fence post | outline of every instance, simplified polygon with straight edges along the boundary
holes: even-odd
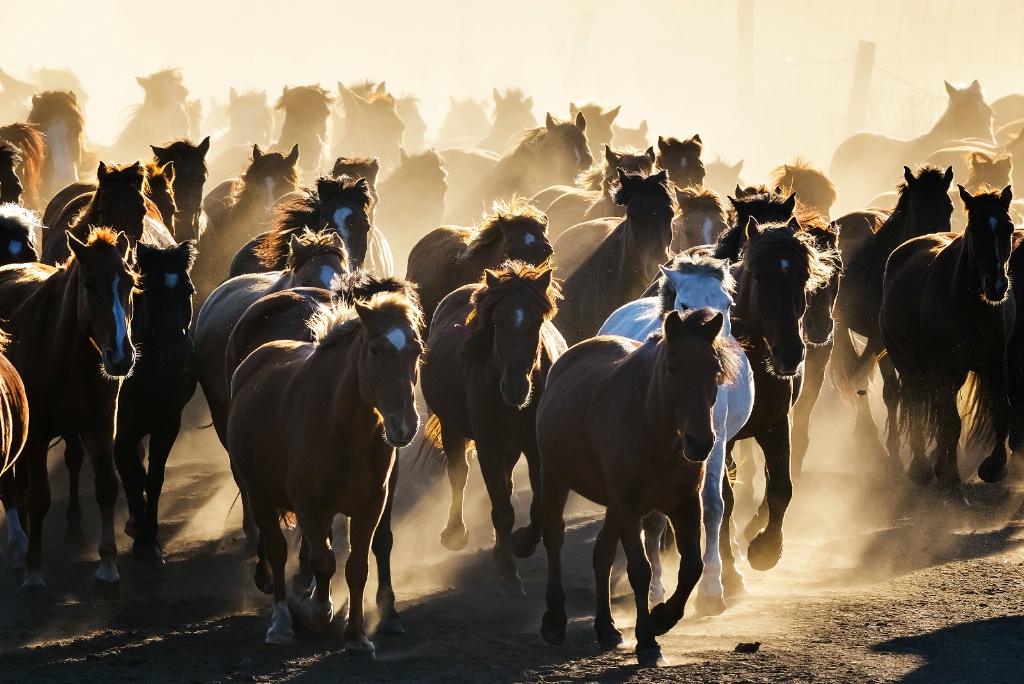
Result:
[[[870,93],[870,87],[876,46],[875,42],[861,40],[858,45],[847,120],[847,134],[851,135],[864,130],[866,124]]]

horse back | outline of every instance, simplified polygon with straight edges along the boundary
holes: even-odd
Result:
[[[301,342],[312,342],[312,332],[307,323],[320,307],[330,304],[330,293],[318,288],[299,288],[275,293],[262,297],[247,308],[231,332],[225,357],[225,368],[228,378],[247,356],[264,344],[277,340],[289,340]]]
[[[72,228],[74,219],[88,207],[95,193],[91,191],[76,196],[68,202],[53,223],[44,224],[47,228],[43,233],[43,244],[40,256],[40,262],[47,264],[56,264],[67,260],[70,255],[65,236],[66,231],[71,233],[82,242],[87,238],[90,227],[81,222]]]
[[[622,222],[619,218],[601,218],[574,225],[566,230],[554,241],[554,251],[557,256],[556,267],[560,277],[567,278],[574,274],[588,258],[596,252]]]

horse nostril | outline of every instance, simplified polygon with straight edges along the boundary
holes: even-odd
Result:
[[[689,434],[685,434],[683,438],[684,444],[684,454],[689,460],[698,461],[704,460],[709,456],[714,444],[714,440],[709,441],[700,440],[695,438]]]

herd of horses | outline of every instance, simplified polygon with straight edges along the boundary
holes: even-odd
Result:
[[[515,562],[546,546],[549,572],[541,635],[553,645],[565,640],[567,620],[561,570],[564,507],[572,491],[607,509],[593,552],[597,600],[594,626],[602,649],[624,644],[610,612],[610,573],[621,543],[636,604],[636,654],[641,666],[665,663],[656,639],[676,625],[695,586],[697,612],[718,615],[745,589],[737,557],[759,572],[775,567],[783,552],[783,521],[807,452],[810,417],[830,367],[834,385],[855,409],[859,446],[889,469],[904,470],[901,448],[909,437],[909,478],[957,502],[966,502],[957,459],[962,427],[957,395],[966,390],[968,447],[987,451],[977,475],[987,483],[1006,478],[1008,454],[1024,447],[1024,324],[1015,311],[1024,264],[1011,183],[1024,164],[1024,95],[987,105],[979,85],[948,86],[949,108],[932,131],[911,142],[860,133],[838,147],[829,176],[800,159],[778,167],[763,185],[739,182],[741,164],[705,163],[702,138],[659,136],[615,125],[620,108],[570,104],[568,119],[533,119],[533,101],[520,90],[495,91],[490,119],[477,101],[454,101],[434,149],[426,149],[416,98],[393,96],[384,83],[287,87],[272,109],[265,92],[230,93],[228,105],[204,118],[174,69],[138,79],[146,95],[109,149],[88,140],[78,90],[40,90],[0,72],[0,112],[19,121],[0,128],[0,499],[5,507],[10,564],[24,574],[24,587],[43,587],[42,528],[51,500],[46,455],[59,439],[71,477],[67,533],[80,536],[79,474],[86,455],[91,461],[101,521],[97,588],[119,592],[114,514],[121,479],[130,511],[126,528],[137,562],[163,563],[159,508],[165,465],[198,385],[241,495],[247,549],[256,555],[255,585],[275,602],[267,642],[289,642],[299,627],[322,633],[334,620],[332,520],[348,517],[346,650],[372,656],[362,613],[369,553],[376,555],[378,634],[404,631],[391,578],[392,516],[402,451],[422,433],[420,452],[443,460],[453,495],[440,543],[455,552],[468,545],[464,500],[473,444],[491,504],[498,584],[508,594],[524,593]],[[735,446],[752,438],[763,451],[766,492],[753,518],[741,530],[733,516],[735,475],[755,462]],[[532,494],[528,524],[515,528],[512,472],[525,454]],[[888,416],[885,445],[871,415],[866,391],[878,367]],[[291,592],[285,584],[286,541],[282,524],[300,530],[299,571]],[[660,560],[673,541],[681,557],[675,590],[666,597]],[[857,210],[833,218],[838,189]],[[430,416],[422,431],[419,392]]]

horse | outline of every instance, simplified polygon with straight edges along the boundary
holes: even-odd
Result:
[[[679,212],[673,223],[673,237],[670,249],[671,253],[678,253],[695,246],[713,244],[729,227],[728,215],[722,204],[720,196],[709,188],[690,186],[676,190],[676,195]]]
[[[193,272],[193,279],[197,292],[197,302],[201,304],[227,276],[231,258],[239,248],[258,233],[258,228],[267,212],[279,198],[297,189],[298,173],[298,146],[293,147],[287,156],[277,152],[264,152],[258,145],[254,145],[250,162],[240,178],[222,183],[209,192],[203,200],[202,208],[207,217],[208,225]]]
[[[176,209],[174,216],[174,235],[181,242],[188,240],[199,240],[205,228],[206,220],[202,210],[203,191],[209,175],[206,159],[210,144],[210,137],[208,136],[196,145],[187,139],[175,140],[163,146],[150,145],[155,162],[160,165],[173,164],[174,175],[173,192]]]
[[[149,150],[149,145],[154,141],[172,139],[189,135],[190,124],[187,107],[188,89],[183,85],[181,71],[177,69],[164,69],[148,76],[135,78],[144,91],[144,101],[131,109],[127,122],[108,152],[112,158],[132,158],[141,156]]]
[[[637,175],[648,176],[653,170],[656,155],[652,147],[641,153],[635,153],[631,150],[616,151],[606,146],[604,150],[605,162],[603,166],[594,165],[589,169],[580,173],[576,180],[576,187],[554,186],[537,193],[533,199],[549,215],[549,231],[553,240],[567,229],[586,220],[625,215],[625,208],[615,203],[614,194],[618,187],[618,170]],[[553,195],[553,200],[545,204],[545,198]]]
[[[475,185],[475,190],[468,193],[462,203],[454,208],[456,220],[462,221],[476,214],[481,206],[488,206],[496,199],[506,198],[515,193],[529,197],[547,186],[570,183],[580,172],[592,166],[593,158],[589,151],[586,133],[586,119],[580,112],[572,122],[557,121],[548,113],[544,127],[528,130],[517,145],[498,161]]]
[[[1011,184],[1013,171],[1012,157],[1008,155],[992,155],[982,152],[972,152],[967,160],[968,178],[964,186],[970,192],[975,192],[983,186],[996,187],[1004,186]]]
[[[796,193],[800,198],[800,202],[827,219],[837,198],[836,186],[826,174],[801,158],[797,158],[791,162],[776,167],[769,176],[769,186],[780,187],[783,193]]]
[[[387,92],[382,82],[373,92],[367,92],[361,95],[339,82],[338,87],[345,110],[345,133],[335,145],[334,153],[335,157],[345,154],[376,157],[389,166],[397,166],[400,162],[400,150],[402,149],[405,126],[397,111],[395,98]]]
[[[452,491],[448,521],[440,540],[446,548],[457,552],[467,545],[468,535],[463,518],[463,502],[468,473],[467,444],[473,440],[491,504],[491,514],[496,536],[494,555],[501,589],[517,595],[525,593],[513,556],[531,557],[541,537],[540,500],[540,464],[535,432],[536,408],[552,363],[567,349],[562,337],[550,322],[557,310],[558,290],[549,267],[536,267],[522,262],[506,261],[497,271],[486,270],[481,282],[459,288],[444,298],[437,308],[427,342],[420,388],[432,415],[425,431],[429,445],[442,453]],[[526,455],[533,495],[529,525],[512,532],[515,516],[511,501],[513,489],[512,472],[522,453]]]
[[[299,616],[314,630],[325,631],[333,617],[330,583],[335,571],[335,558],[330,545],[331,519],[340,512],[350,517],[350,552],[346,567],[350,600],[344,647],[350,655],[374,656],[375,647],[365,634],[362,602],[371,543],[379,565],[390,567],[391,536],[389,516],[398,474],[397,448],[410,444],[419,426],[414,390],[422,347],[419,334],[420,313],[413,300],[399,294],[378,294],[365,303],[332,306],[313,319],[314,343],[272,342],[262,346],[246,358],[232,376],[228,434],[228,452],[248,494],[260,535],[256,575],[256,587],[274,596],[274,614],[265,640],[269,643],[290,642],[294,636],[291,612],[287,604],[284,572],[288,546],[280,528],[280,518],[294,519],[300,528],[314,577],[309,594],[299,606]],[[378,611],[383,619],[394,614],[394,595],[389,582],[378,589]]]
[[[669,178],[673,184],[680,188],[703,185],[706,173],[704,164],[700,157],[703,148],[700,136],[696,134],[690,138],[682,140],[673,137],[665,138],[658,136],[658,152],[656,160],[657,167],[668,172]]]
[[[830,175],[844,192],[844,202],[852,207],[857,207],[879,192],[887,189],[888,174],[901,165],[924,158],[950,141],[974,138],[993,143],[992,123],[994,110],[985,102],[980,84],[975,80],[968,87],[958,88],[944,81],[948,98],[947,109],[929,132],[910,140],[900,140],[876,133],[858,133],[843,141],[834,152],[830,168]]]
[[[41,211],[45,204],[41,196],[42,184],[42,171],[45,161],[45,137],[36,124],[17,123],[0,127],[0,172],[0,202],[19,202],[21,192],[25,192],[24,203],[32,210]],[[5,147],[13,147],[14,155]]]
[[[698,613],[716,616],[724,611],[725,605],[719,538],[724,512],[722,486],[725,475],[726,444],[743,427],[753,408],[754,382],[749,362],[731,334],[730,310],[733,303],[732,295],[735,286],[727,260],[718,260],[704,254],[680,254],[666,267],[661,268],[662,279],[658,295],[639,299],[622,306],[607,319],[598,332],[598,336],[617,335],[641,342],[657,331],[665,314],[670,311],[685,311],[707,307],[723,313],[724,319],[721,337],[735,345],[740,369],[731,383],[719,387],[713,410],[713,422],[716,434],[715,445],[707,462],[701,495],[705,535],[704,570],[696,601]],[[661,578],[660,548],[667,521],[662,514],[655,513],[644,519],[645,545],[652,566],[651,603],[656,604],[664,601],[664,589]]]
[[[537,436],[542,468],[543,538],[548,560],[547,608],[542,619],[541,635],[549,644],[562,644],[566,635],[565,592],[562,585],[561,552],[564,535],[563,511],[570,490],[608,509],[594,549],[594,571],[598,598],[594,625],[601,649],[614,649],[624,642],[610,614],[610,573],[619,540],[627,557],[627,572],[636,604],[636,654],[641,667],[666,664],[655,635],[667,633],[682,617],[684,604],[703,571],[700,550],[701,494],[702,465],[712,451],[716,436],[711,418],[719,386],[731,383],[740,370],[736,349],[719,335],[724,323],[723,313],[704,308],[685,312],[669,311],[660,332],[641,343],[619,337],[597,337],[573,346],[554,363],[537,410]],[[676,591],[666,602],[649,609],[651,566],[645,554],[641,532],[641,517],[654,510],[667,514],[676,532],[681,559]]]
[[[396,111],[404,125],[403,140],[403,149],[418,151],[424,150],[426,146],[425,137],[427,126],[420,112],[420,100],[413,95],[403,95],[395,98],[395,105]]]
[[[908,476],[919,484],[927,484],[934,476],[942,493],[956,501],[966,501],[957,465],[957,447],[962,429],[957,396],[964,383],[971,382],[969,445],[986,446],[994,440],[994,448],[977,470],[983,482],[997,482],[1006,477],[1006,446],[1011,408],[1008,399],[1007,344],[1014,326],[1016,307],[1007,272],[1013,225],[1008,213],[1013,196],[1009,185],[1001,192],[985,189],[973,196],[962,186],[957,186],[969,217],[964,234],[921,235],[900,245],[892,253],[886,265],[879,322],[886,351],[898,374],[899,433],[908,433],[912,458]],[[934,465],[927,461],[924,450],[929,437],[935,438]]]
[[[79,434],[92,461],[101,516],[100,564],[95,576],[100,591],[116,591],[119,581],[116,565],[117,548],[114,536],[114,510],[119,490],[114,469],[114,436],[120,380],[132,372],[136,355],[131,339],[132,293],[136,276],[127,260],[130,246],[128,238],[107,228],[95,228],[84,243],[68,233],[70,259],[59,268],[36,263],[8,265],[0,269],[0,313],[11,339],[6,355],[23,379],[31,413],[28,435],[15,476],[16,500],[4,500],[6,510],[17,509],[21,518],[8,516],[9,536],[17,540],[12,565],[27,568],[23,588],[45,587],[41,572],[43,520],[50,506],[47,454],[51,440],[69,431]],[[29,536],[26,553],[20,523],[20,519],[27,519]]]
[[[296,146],[306,151],[299,169],[303,178],[315,178],[325,164],[325,148],[327,141],[327,123],[330,113],[330,106],[334,100],[328,91],[317,84],[308,86],[284,87],[281,97],[275,102],[274,109],[284,112],[284,121],[278,141],[272,149],[282,151]]]
[[[421,308],[424,314],[424,335],[429,329],[434,311],[443,298],[461,286],[477,282],[485,269],[494,269],[507,260],[521,261],[536,266],[544,263],[552,256],[552,247],[547,237],[547,217],[523,199],[514,195],[510,201],[496,202],[476,228],[443,226],[432,231],[419,240],[410,252],[406,277],[416,284]]]
[[[385,198],[375,221],[385,229],[401,263],[405,263],[415,241],[443,222],[448,185],[444,159],[432,149],[418,154],[410,155],[402,151],[400,165],[380,183],[380,193]]]
[[[904,166],[904,182],[898,187],[899,199],[893,212],[877,231],[867,236],[855,252],[844,246],[844,286],[840,290],[835,309],[836,326],[831,368],[833,381],[842,396],[855,402],[857,417],[855,432],[858,443],[866,445],[869,452],[888,455],[893,464],[899,450],[898,431],[890,429],[887,449],[881,446],[866,395],[857,391],[865,389],[878,358],[883,382],[883,395],[887,405],[890,427],[897,424],[897,375],[888,356],[882,354],[884,346],[878,320],[882,304],[882,284],[887,261],[895,249],[908,240],[931,233],[949,232],[953,205],[947,194],[953,175],[952,170],[923,166],[916,175]],[[851,332],[866,338],[865,348],[859,355],[854,347]]]
[[[259,273],[283,269],[289,255],[290,238],[310,228],[317,230],[328,229],[336,233],[343,241],[349,263],[353,267],[362,267],[367,255],[368,235],[371,227],[368,212],[371,201],[367,180],[344,176],[339,178],[322,177],[317,179],[315,189],[304,189],[298,196],[279,205],[274,209],[271,229],[255,237],[237,251],[231,263],[229,277],[250,273]]]
[[[562,243],[570,244],[570,235],[575,233],[580,240],[599,243],[575,268],[565,267],[564,299],[555,324],[571,345],[593,334],[604,320],[621,305],[640,297],[657,272],[657,268],[667,257],[672,238],[672,222],[676,207],[674,193],[670,191],[665,170],[647,178],[625,174],[619,171],[620,188],[616,194],[616,202],[626,205],[626,217],[620,222],[612,218],[602,223],[583,224],[563,234],[555,248],[557,254]]]
[[[612,128],[613,132],[612,142],[618,147],[631,147],[635,149],[645,149],[649,144],[649,132],[647,120],[645,119],[640,122],[637,128],[620,127],[620,126],[613,124]]]
[[[735,187],[744,185],[740,178],[744,163],[742,159],[732,165],[719,158],[717,158],[707,164],[705,178],[703,185],[712,189],[721,196],[725,196]]]
[[[62,188],[77,181],[83,158],[84,115],[74,91],[46,91],[32,96],[32,107],[27,123],[35,124],[44,136],[45,149],[41,171],[41,201],[47,200]]]
[[[590,103],[578,107],[574,103],[570,103],[569,109],[570,113],[570,119],[574,119],[581,112],[590,125],[590,130],[587,135],[591,156],[597,159],[603,148],[610,146],[613,138],[613,125],[621,109],[621,105],[606,111],[600,104]]]
[[[29,263],[38,261],[37,242],[37,233],[41,233],[42,225],[36,213],[17,204],[6,203],[0,205],[0,266],[16,263]]]
[[[537,121],[532,112],[534,103],[532,96],[526,96],[523,90],[518,88],[507,88],[502,95],[495,87],[492,94],[495,106],[493,112],[490,132],[477,143],[477,147],[501,154],[507,150],[523,132],[536,126]]]
[[[0,479],[8,470],[12,470],[26,442],[28,433],[29,405],[24,384],[18,372],[4,354],[9,338],[6,333],[0,330],[0,414],[3,418],[0,422]],[[17,522],[8,522],[9,527],[13,530],[21,524]],[[8,514],[14,513],[17,519],[17,512],[9,509]]]
[[[336,276],[347,270],[348,263],[344,245],[336,232],[326,230],[319,233],[296,234],[289,238],[290,255],[284,271],[242,275],[229,279],[216,288],[202,306],[196,319],[194,334],[195,354],[199,382],[209,407],[214,428],[222,444],[226,447],[226,429],[230,376],[225,371],[225,349],[234,326],[248,307],[264,295],[297,287],[314,287],[329,288]],[[255,533],[250,519],[244,490],[241,490],[247,539],[253,543]]]
[[[239,169],[244,166],[254,144],[267,148],[271,144],[274,127],[274,111],[269,104],[266,90],[251,90],[239,93],[232,87],[229,93],[229,101],[226,107],[227,128],[221,137],[214,135],[219,152],[209,163],[209,178],[218,183],[226,179],[234,177]]]
[[[459,99],[453,96],[449,96],[449,108],[440,126],[436,143],[439,148],[455,146],[466,147],[471,147],[486,136],[492,127],[487,110],[487,101],[473,98]],[[495,97],[500,99],[500,95],[495,89]]]

